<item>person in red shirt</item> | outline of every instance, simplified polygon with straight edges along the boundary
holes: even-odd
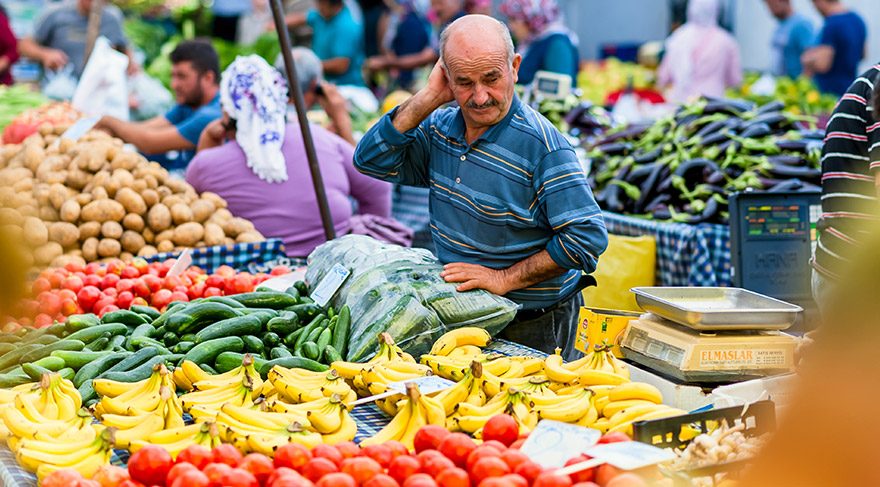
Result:
[[[0,5],[0,83],[6,85],[10,85],[14,82],[11,73],[11,66],[18,60],[19,56],[17,48],[17,40],[10,27],[9,21],[5,9]]]

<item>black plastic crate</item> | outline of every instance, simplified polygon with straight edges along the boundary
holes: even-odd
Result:
[[[755,436],[774,431],[776,426],[775,404],[769,400],[754,402],[746,408],[742,406],[715,409],[663,419],[637,422],[633,424],[633,439],[660,448],[683,449],[689,442],[691,438],[681,439],[681,433],[684,427],[692,428],[704,433],[709,432],[708,421],[714,421],[719,423],[725,419],[731,428],[744,422],[745,426],[743,433],[747,436]]]

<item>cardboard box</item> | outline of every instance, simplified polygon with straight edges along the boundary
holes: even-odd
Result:
[[[596,345],[607,344],[612,346],[611,351],[618,359],[623,357],[620,347],[620,341],[626,328],[630,321],[639,317],[639,313],[598,308],[582,307],[580,311],[575,346],[577,350],[587,353],[593,350]]]

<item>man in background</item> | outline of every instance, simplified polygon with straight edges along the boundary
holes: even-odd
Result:
[[[771,48],[772,60],[771,69],[772,75],[796,78],[802,74],[801,55],[812,46],[814,36],[814,29],[812,24],[805,16],[794,11],[790,0],[765,0],[770,12],[779,22],[773,36]]]
[[[304,13],[291,13],[286,16],[286,24],[290,29],[306,24],[313,28],[312,49],[322,61],[323,71],[327,80],[339,85],[365,86],[361,71],[364,58],[364,49],[363,28],[343,0],[316,0],[316,9]]]
[[[858,65],[865,55],[867,30],[864,20],[857,14],[849,10],[838,0],[813,0],[814,6],[825,19],[816,46],[806,51],[801,58],[805,75],[813,76],[819,88],[822,92],[839,96],[844,94],[858,74]]]

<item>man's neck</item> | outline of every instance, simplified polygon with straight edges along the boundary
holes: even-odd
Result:
[[[483,127],[472,129],[466,127],[465,134],[466,141],[469,145],[474,142],[487,131],[489,127]]]
[[[205,90],[203,98],[201,101],[200,107],[208,104],[216,97],[218,90],[219,92],[219,87],[213,86],[207,90]]]
[[[841,3],[837,3],[830,6],[829,7],[826,17],[828,17],[846,12],[847,8]]]

